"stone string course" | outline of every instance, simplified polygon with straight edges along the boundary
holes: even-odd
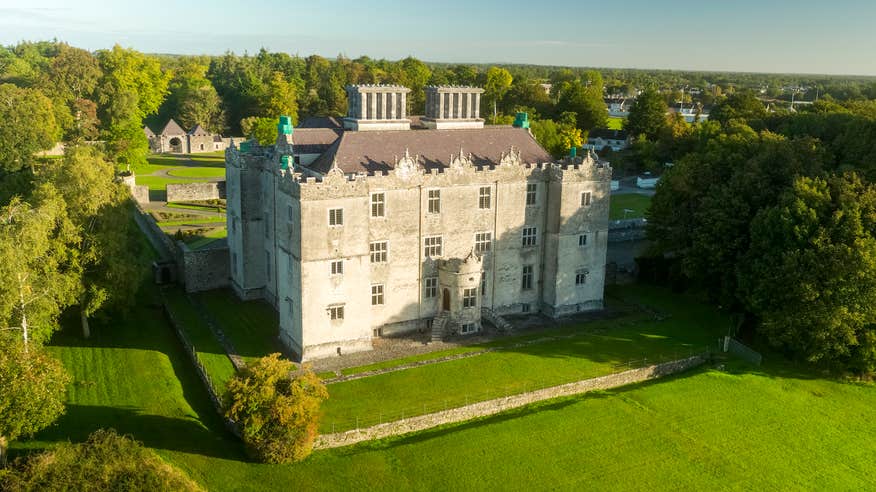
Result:
[[[318,436],[314,449],[324,449],[352,445],[360,442],[401,435],[424,430],[442,425],[466,421],[503,412],[537,402],[561,397],[578,395],[596,390],[604,390],[650,380],[685,371],[705,363],[707,359],[707,355],[698,355],[678,360],[547,388],[531,392],[480,402],[456,408],[382,424],[366,428]]]

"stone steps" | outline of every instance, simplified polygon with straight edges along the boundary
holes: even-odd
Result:
[[[434,318],[432,326],[432,330],[431,339],[433,342],[438,341],[442,341],[445,335],[446,327],[448,319],[447,314],[443,312]]]
[[[507,333],[513,332],[514,326],[504,318],[491,309],[484,307],[481,310],[481,317],[495,326],[500,332]]]

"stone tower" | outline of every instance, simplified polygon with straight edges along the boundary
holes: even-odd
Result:
[[[452,331],[458,331],[471,332],[480,330],[481,314],[481,293],[479,288],[483,274],[483,268],[482,257],[472,252],[464,258],[453,258],[446,260],[438,260],[438,277],[440,292],[440,312],[445,313],[448,318],[448,327]]]
[[[480,116],[480,98],[484,90],[480,88],[463,86],[429,86],[425,88],[426,98],[426,115],[421,121],[425,127],[436,129],[460,129],[483,128],[485,122]]]
[[[407,87],[392,85],[352,85],[346,87],[348,102],[348,111],[343,123],[345,129],[358,131],[379,130],[409,130],[411,121],[407,118],[407,107],[406,96],[411,91]]]

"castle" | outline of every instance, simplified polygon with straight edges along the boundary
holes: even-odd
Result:
[[[315,120],[293,129],[290,118],[281,116],[275,146],[258,146],[249,141],[226,149],[228,244],[231,252],[231,286],[242,299],[264,298],[278,310],[282,342],[304,360],[370,349],[374,338],[427,329],[438,336],[480,332],[482,316],[538,312],[554,317],[603,307],[611,168],[590,154],[555,161],[535,140],[522,113],[513,126],[485,126],[479,115],[481,89],[466,87],[426,87],[426,116],[410,119],[406,113],[406,87],[371,85],[347,87],[349,106],[347,118]]]

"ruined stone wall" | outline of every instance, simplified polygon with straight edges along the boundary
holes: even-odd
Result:
[[[377,425],[368,428],[318,436],[315,446],[317,450],[351,445],[359,442],[406,434],[444,425],[496,414],[537,402],[561,397],[578,395],[592,391],[608,389],[641,382],[681,372],[698,366],[707,361],[705,354],[688,358],[561,385],[521,394],[472,404],[448,410]]]
[[[225,198],[225,181],[219,181],[217,182],[191,183],[179,184],[170,184],[166,185],[167,202],[193,201],[208,200]]]

